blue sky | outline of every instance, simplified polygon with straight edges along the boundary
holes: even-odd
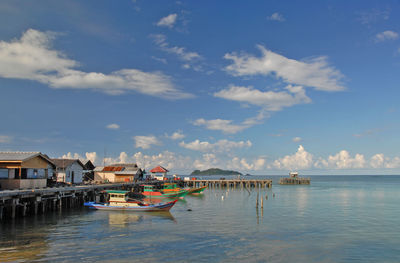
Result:
[[[400,6],[397,1],[322,1],[228,1],[132,1],[28,1],[14,0],[0,2],[0,109],[2,113],[0,128],[0,151],[40,151],[53,157],[88,158],[98,164],[118,162],[135,162],[147,169],[161,164],[173,173],[187,173],[193,170],[217,167],[255,174],[285,174],[294,169],[306,174],[398,174],[400,169],[399,110],[400,52]]]

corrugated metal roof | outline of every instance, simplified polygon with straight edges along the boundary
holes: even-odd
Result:
[[[125,168],[123,167],[109,166],[105,166],[107,167],[104,167],[102,171],[105,172],[112,172],[121,171]]]
[[[0,161],[23,161],[37,156],[42,154],[39,152],[0,152]]]
[[[161,166],[158,166],[149,171],[152,173],[167,173],[168,171],[167,169]]]

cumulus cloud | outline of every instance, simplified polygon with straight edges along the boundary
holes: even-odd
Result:
[[[277,168],[278,169],[291,170],[308,169],[312,167],[313,167],[313,155],[305,150],[303,146],[301,145],[300,144],[296,153],[292,155],[287,155],[282,158],[278,159],[273,162],[273,167]]]
[[[387,168],[389,169],[400,168],[400,158],[398,157],[391,158],[385,157],[383,153],[378,153],[380,154],[376,154],[370,158],[370,165],[371,167],[376,169],[381,168]]]
[[[115,124],[110,124],[105,127],[108,129],[116,130],[120,128],[120,126],[119,125],[114,123]]]
[[[162,18],[157,22],[157,26],[164,27],[172,28],[174,25],[177,19],[177,14],[175,13]]]
[[[179,143],[180,146],[184,148],[196,151],[207,152],[228,152],[234,149],[234,148],[238,148],[251,147],[252,145],[253,144],[249,141],[250,140],[237,142],[224,139],[216,142],[217,143],[212,143],[204,141],[196,140],[192,142],[188,143],[183,142]]]
[[[12,141],[12,137],[7,135],[0,135],[0,143],[10,143]]]
[[[98,159],[97,154],[96,152],[86,152],[85,154],[86,160],[90,160],[94,165],[96,163]]]
[[[141,152],[137,152],[130,156],[126,152],[121,152],[117,158],[111,158],[107,160],[107,163],[136,163],[140,167],[148,170],[153,168],[156,166],[160,165],[170,170],[193,170],[193,162],[191,158],[167,151],[165,151],[158,154],[152,155],[146,155]]]
[[[226,67],[227,72],[235,76],[268,75],[274,74],[277,77],[282,79],[287,83],[310,87],[323,91],[340,91],[345,89],[341,82],[343,75],[336,69],[328,65],[327,58],[325,57],[318,57],[305,61],[299,61],[287,58],[271,51],[260,45],[258,47],[263,55],[260,57],[256,57],[252,55],[232,53],[225,54],[224,58],[233,61],[233,63]]]
[[[310,103],[311,99],[305,94],[304,88],[300,86],[296,86],[288,85],[285,89],[288,91],[262,91],[255,89],[251,87],[231,86],[227,89],[222,90],[213,94],[215,95],[213,96],[231,100],[248,103],[259,106],[269,111],[278,111],[285,107],[289,107],[298,104],[306,103]]]
[[[192,171],[194,169],[198,169],[202,170],[215,167],[232,170],[245,171],[259,171],[264,172],[268,170],[292,170],[311,169],[315,168],[320,169],[340,169],[344,170],[361,169],[396,169],[400,168],[400,157],[396,157],[390,158],[381,153],[373,155],[367,162],[363,154],[350,155],[348,151],[343,150],[326,158],[315,158],[314,155],[306,151],[302,145],[299,146],[296,153],[268,162],[266,158],[261,156],[251,159],[226,153],[232,152],[234,149],[250,147],[251,142],[233,142],[221,140],[215,143],[195,141],[190,143],[184,143],[183,146],[202,153],[199,157],[190,157],[167,151],[152,155],[148,155],[138,152],[130,155],[123,151],[115,157],[107,157],[104,161],[106,165],[117,163],[137,163],[140,168],[150,169],[160,164],[170,170]],[[83,161],[91,160],[96,165],[103,165],[103,160],[100,160],[96,152],[87,152],[81,156],[80,154],[70,152],[63,155],[62,158],[73,159],[79,159]]]
[[[175,132],[171,135],[166,135],[166,137],[171,139],[174,140],[179,140],[184,138],[186,136],[180,131],[176,131],[178,132]]]
[[[135,147],[137,148],[148,149],[152,147],[154,145],[161,145],[161,142],[154,136],[134,136],[133,138],[135,141]]]
[[[4,78],[12,78],[32,80],[46,84],[53,88],[85,89],[89,89],[115,95],[121,94],[131,91],[138,92],[143,94],[173,99],[188,98],[193,95],[178,90],[174,85],[170,77],[160,72],[146,72],[136,69],[122,69],[106,74],[98,72],[85,72],[75,69],[80,65],[77,61],[70,59],[62,52],[51,48],[52,41],[58,34],[51,32],[42,32],[34,29],[30,29],[23,33],[21,39],[15,39],[9,42],[0,41],[0,76]]]
[[[316,162],[315,166],[321,168],[342,169],[357,169],[366,168],[366,163],[364,155],[360,154],[357,154],[353,157],[352,158],[348,151],[344,150],[343,150],[341,151],[335,155],[331,155],[326,159],[320,159]]]
[[[81,155],[77,153],[73,153],[69,152],[68,153],[61,156],[62,159],[78,159],[84,163],[85,163],[89,160],[94,164],[96,164],[98,160],[98,157],[96,152],[86,152],[84,156]]]
[[[285,19],[282,14],[280,14],[276,12],[274,13],[270,16],[267,17],[268,20],[278,21],[280,22],[284,22],[285,20]]]
[[[252,161],[249,161],[245,158],[244,158],[235,157],[230,160],[229,160],[227,164],[227,168],[231,170],[236,170],[255,171],[260,171],[265,169],[266,167],[266,161],[265,159],[260,157]]]
[[[390,40],[394,40],[398,38],[399,36],[399,34],[398,33],[393,31],[388,30],[377,34],[375,37],[375,41],[378,42],[382,42]]]

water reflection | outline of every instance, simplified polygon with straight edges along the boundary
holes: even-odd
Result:
[[[120,211],[107,211],[108,215],[108,222],[110,226],[119,227],[126,227],[133,223],[137,223],[145,220],[160,219],[170,220],[176,222],[176,220],[173,216],[169,211],[151,212],[142,212]],[[102,211],[100,212],[104,212],[106,211]]]
[[[27,221],[27,217],[20,220],[11,221],[1,225],[0,230],[0,262],[8,262],[25,261],[29,262],[40,259],[49,249],[49,245],[47,241],[48,235],[46,229],[40,228],[33,231],[37,226],[35,220],[31,221]]]

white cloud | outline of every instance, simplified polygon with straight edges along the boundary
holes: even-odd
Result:
[[[231,100],[248,103],[259,106],[269,111],[278,111],[285,107],[289,107],[297,104],[306,103],[310,103],[311,99],[305,94],[305,90],[300,86],[296,86],[288,85],[285,89],[288,91],[262,91],[249,87],[231,86],[230,88],[222,90],[214,94],[215,97],[218,97]]]
[[[149,170],[159,165],[163,166],[172,172],[172,170],[193,170],[193,161],[188,157],[179,155],[168,151],[163,152],[155,155],[146,155],[141,152],[136,153],[124,160],[127,163],[136,163],[140,167]]]
[[[394,158],[390,160],[390,159],[386,161],[385,166],[385,168],[393,169],[396,168],[400,168],[400,157],[394,157]]]
[[[266,18],[269,20],[277,21],[281,22],[284,22],[285,20],[285,19],[282,14],[280,14],[276,12],[274,13],[270,16]]]
[[[289,170],[309,169],[309,168],[313,167],[313,156],[312,154],[307,152],[302,145],[300,145],[296,153],[292,155],[286,155],[285,157],[278,159],[273,162],[273,166],[278,169]]]
[[[227,169],[233,170],[237,170],[241,171],[242,170],[249,171],[253,170],[254,171],[261,171],[265,169],[266,167],[266,160],[263,158],[258,158],[252,161],[249,161],[244,158],[234,157],[227,163]]]
[[[10,143],[12,141],[12,137],[10,136],[4,135],[0,135],[0,143]]]
[[[174,132],[172,135],[168,136],[170,135],[166,135],[166,137],[171,139],[173,140],[177,140],[185,138],[185,135],[180,131],[176,131],[178,132]]]
[[[399,36],[399,34],[398,33],[393,31],[388,30],[377,34],[375,37],[375,41],[377,42],[381,42],[389,40],[394,40],[398,38]]]
[[[300,137],[295,137],[291,140],[294,142],[298,142],[302,141],[302,138]]]
[[[228,134],[233,134],[242,131],[255,125],[256,124],[260,123],[260,121],[264,118],[265,118],[263,114],[259,114],[258,116],[251,118],[250,118],[246,120],[240,124],[232,124],[232,120],[215,119],[213,120],[206,120],[202,118],[198,119],[192,123],[195,125],[198,126],[203,126],[210,130],[216,130],[221,131]]]
[[[110,124],[105,127],[108,129],[116,130],[120,128],[120,126],[119,125],[114,123],[115,124]]]
[[[25,31],[20,39],[13,40],[9,42],[0,41],[0,76],[6,78],[12,78],[32,80],[46,84],[53,88],[90,89],[114,95],[122,94],[129,91],[133,91],[148,95],[156,96],[165,98],[178,99],[192,97],[192,95],[181,91],[174,87],[170,77],[160,72],[145,72],[135,69],[123,69],[107,74],[96,72],[85,72],[74,69],[80,64],[78,62],[67,58],[66,55],[59,51],[51,48],[52,41],[57,34],[50,32],[43,32],[31,29]]]
[[[170,46],[168,42],[166,40],[166,36],[161,34],[157,34],[155,35],[151,35],[151,36],[154,40],[154,41],[160,49],[168,53],[177,55],[179,59],[180,59],[186,62],[190,62],[203,58],[196,52],[192,52],[186,51],[185,47]]]
[[[236,142],[223,139],[224,140],[220,140],[215,143],[206,142],[206,141],[202,142],[198,140],[188,143],[183,142],[179,143],[180,146],[184,148],[196,151],[207,152],[228,152],[236,148],[252,147],[252,143],[249,140]]]
[[[211,153],[207,153],[202,155],[202,159],[196,159],[193,163],[194,169],[203,170],[204,170],[217,167],[223,167],[221,166],[220,165],[220,161],[216,156],[215,154]]]
[[[399,157],[395,157],[391,159],[387,157],[383,156],[385,155],[381,153],[373,155],[370,160],[370,165],[371,167],[376,169],[383,168],[393,169],[396,168],[400,168],[400,159]]]
[[[305,86],[312,87],[318,90],[327,91],[340,91],[345,89],[340,82],[343,76],[338,70],[328,65],[326,57],[318,57],[305,61],[299,61],[287,58],[283,56],[266,49],[259,44],[258,47],[262,53],[261,58],[246,54],[241,54],[239,55],[235,53],[225,54],[224,58],[233,61],[233,64],[226,67],[226,70],[234,76],[263,75],[268,75],[275,74],[276,77],[281,78],[288,83]]]
[[[172,28],[174,25],[177,19],[177,14],[175,13],[162,18],[158,21],[157,26]]]
[[[98,159],[97,154],[96,152],[86,152],[85,154],[86,160],[90,160],[94,165],[96,163]]]
[[[154,136],[134,136],[133,138],[135,141],[135,147],[137,148],[148,149],[152,147],[152,145],[161,145],[161,142]]]
[[[348,151],[344,150],[343,150],[336,154],[337,155],[332,155],[325,159],[320,158],[316,163],[315,166],[321,168],[342,169],[355,169],[366,168],[366,162],[363,154],[357,154],[353,157],[351,157]]]
[[[380,168],[384,167],[384,165],[385,159],[383,154],[377,154],[372,157],[371,156],[370,164],[372,168]]]
[[[305,169],[340,169],[344,170],[361,169],[396,169],[400,168],[400,157],[387,158],[381,153],[373,155],[367,163],[363,154],[356,154],[353,158],[345,149],[340,152],[325,159],[320,157],[315,161],[314,155],[306,151],[302,145],[299,146],[297,152],[292,155],[287,155],[268,163],[266,158],[261,156],[250,159],[243,157],[229,154],[235,149],[250,147],[251,142],[234,142],[222,140],[215,143],[201,142],[197,140],[183,145],[188,146],[197,151],[206,152],[197,157],[190,157],[167,151],[152,155],[147,155],[139,152],[129,155],[125,152],[121,152],[117,157],[108,157],[104,160],[106,165],[117,163],[137,163],[139,167],[144,168],[148,170],[158,165],[162,165],[174,173],[178,170],[189,172],[197,168],[201,170],[218,167],[217,168],[241,171],[259,171],[264,172],[270,170],[287,170],[291,171]],[[100,160],[96,152],[86,152],[83,157],[79,154],[70,152],[62,156],[62,158],[75,159],[79,159],[83,161],[90,160],[96,165],[103,165],[103,160]]]
[[[68,153],[63,155],[61,158],[64,159],[83,159],[83,157],[77,153],[71,154],[73,153],[69,152]]]

